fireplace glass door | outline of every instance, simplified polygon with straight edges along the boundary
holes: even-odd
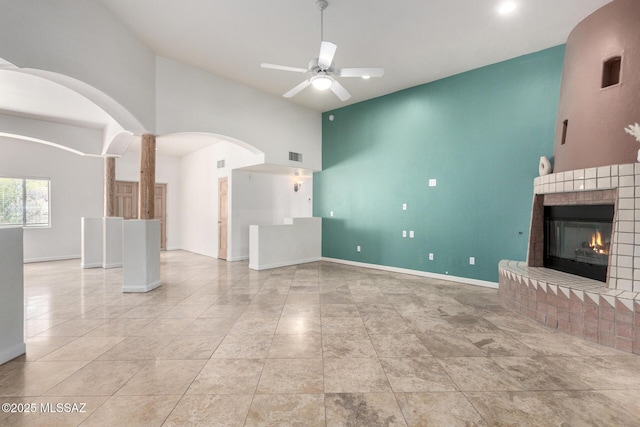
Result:
[[[612,232],[612,228],[614,209],[613,205],[585,205],[581,206],[545,206],[545,246],[544,263],[546,267],[602,281],[606,281]]]

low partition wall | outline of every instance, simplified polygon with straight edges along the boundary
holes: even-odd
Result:
[[[299,264],[321,260],[322,218],[287,218],[284,225],[250,225],[250,248],[249,269],[261,270]]]
[[[544,268],[527,266],[525,262],[503,260],[499,264],[499,294],[504,306],[547,326],[594,342],[628,352],[640,354],[640,293],[606,288],[605,283]]]
[[[9,228],[0,228],[0,365],[21,355],[26,352],[26,345],[24,341],[24,283],[23,250],[23,229],[19,227],[11,227]]]

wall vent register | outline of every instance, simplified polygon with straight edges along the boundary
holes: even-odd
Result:
[[[289,152],[289,160],[291,161],[302,162],[302,155],[301,153]]]

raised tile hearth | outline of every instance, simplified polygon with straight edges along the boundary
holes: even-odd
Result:
[[[609,289],[601,282],[545,268],[529,267],[523,262],[503,260],[499,265],[499,295],[504,306],[547,326],[597,343],[624,351],[640,354],[640,293]]]

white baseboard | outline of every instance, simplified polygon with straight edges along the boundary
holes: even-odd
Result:
[[[293,260],[285,262],[266,265],[258,266],[252,266],[250,263],[249,268],[251,269],[261,271],[259,270],[264,270],[295,265],[302,264],[319,261],[323,258],[319,257],[312,257],[312,258]]]
[[[99,268],[103,268],[102,263],[81,263],[81,268],[86,269]]]
[[[469,278],[446,275],[441,274],[408,269],[358,262],[325,257],[320,258],[324,261],[354,266],[398,273],[418,276],[449,281],[496,289],[498,289],[498,283]]]
[[[24,259],[23,263],[36,263],[41,262],[60,261],[65,260],[80,259],[81,257],[79,254],[77,255],[72,255],[49,257]]]
[[[123,286],[122,293],[145,293],[157,288],[162,285],[160,280],[144,285],[129,285]]]
[[[1,365],[23,354],[25,354],[26,350],[26,343],[22,342],[0,352],[0,365]]]
[[[228,257],[226,261],[229,262],[234,262],[250,260],[248,255],[246,256]]]
[[[115,263],[111,264],[103,264],[99,266],[103,268],[106,269],[117,268],[121,268],[123,267],[123,263]]]

